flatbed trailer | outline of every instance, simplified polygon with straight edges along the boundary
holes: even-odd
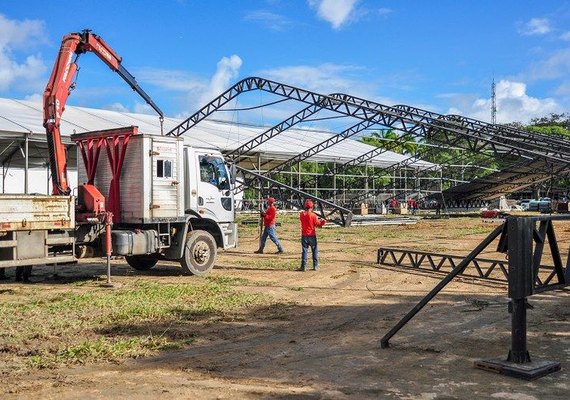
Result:
[[[71,196],[59,196],[8,194],[0,194],[0,268],[75,262],[74,248],[75,242],[73,233],[75,226],[75,198]]]

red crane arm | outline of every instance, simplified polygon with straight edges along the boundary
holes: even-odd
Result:
[[[67,158],[66,149],[61,140],[60,123],[67,99],[74,86],[74,80],[78,67],[77,62],[79,55],[88,52],[93,52],[107,65],[121,76],[160,116],[161,123],[163,119],[163,113],[137,83],[135,79],[121,64],[122,58],[117,54],[97,35],[93,34],[88,30],[84,30],[80,33],[72,33],[63,37],[59,53],[43,96],[44,125],[46,129],[53,186],[52,194],[68,195],[71,191],[67,177]]]

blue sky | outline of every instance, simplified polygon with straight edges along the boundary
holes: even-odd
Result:
[[[21,99],[40,99],[64,34],[90,28],[123,57],[123,64],[168,116],[187,116],[241,78],[259,76],[323,93],[346,92],[388,104],[407,104],[443,113],[456,113],[490,121],[490,88],[493,77],[497,83],[498,122],[523,121],[554,112],[570,112],[570,1],[488,0],[469,1],[447,0],[428,1],[334,0],[266,0],[232,1],[213,0],[93,1],[29,0],[21,1],[3,0],[0,6],[0,96]],[[92,54],[82,55],[77,87],[67,103],[81,106],[152,113],[125,84]],[[264,103],[268,99],[256,94],[240,104]],[[258,118],[272,118],[268,111]]]

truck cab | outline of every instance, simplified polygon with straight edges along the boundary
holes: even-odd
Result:
[[[185,213],[210,221],[220,227],[220,235],[217,239],[218,246],[225,249],[237,246],[237,231],[233,223],[235,219],[235,205],[232,188],[232,179],[227,165],[221,153],[216,150],[197,148],[184,145],[184,164],[186,169],[185,192],[184,200],[185,208]]]

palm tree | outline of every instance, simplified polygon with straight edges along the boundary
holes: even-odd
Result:
[[[362,136],[359,140],[364,143],[377,147],[392,151],[397,153],[415,155],[418,147],[418,144],[410,134],[405,133],[401,135],[390,129],[382,129],[378,131],[374,131],[368,136]]]

